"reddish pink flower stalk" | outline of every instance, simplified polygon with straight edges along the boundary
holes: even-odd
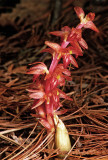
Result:
[[[31,87],[33,88],[28,90],[30,93],[30,98],[32,98],[34,99],[34,103],[33,104],[32,109],[36,108],[36,110],[38,113],[40,118],[41,124],[42,124],[48,129],[52,130],[54,129],[53,118],[54,113],[62,106],[60,102],[60,98],[64,98],[69,100],[73,100],[70,98],[63,92],[57,87],[65,85],[65,79],[70,80],[72,79],[69,77],[71,74],[69,70],[64,68],[63,65],[64,64],[58,64],[56,68],[53,73],[48,72],[46,66],[41,63],[42,64],[37,64],[37,65],[29,69],[28,74],[32,74],[34,75],[33,80],[33,84]],[[50,123],[48,126],[48,120],[50,116],[51,125]],[[41,76],[41,77],[38,76],[42,75]],[[34,79],[35,76],[35,81]],[[36,68],[36,72],[35,70]],[[49,127],[50,125],[50,129]]]
[[[97,32],[99,32],[99,31],[92,21],[94,20],[95,15],[94,13],[90,13],[85,16],[85,14],[81,7],[75,7],[75,11],[77,15],[80,19],[80,23],[78,24],[76,28],[71,28],[67,26],[65,26],[59,31],[50,32],[50,34],[61,37],[61,41],[60,44],[54,43],[49,41],[45,41],[45,44],[50,48],[46,48],[40,52],[47,52],[51,53],[52,57],[52,61],[50,66],[48,70],[47,66],[43,63],[41,62],[37,62],[33,64],[34,66],[29,69],[27,73],[29,74],[33,74],[33,83],[28,91],[30,92],[30,98],[34,98],[34,102],[31,109],[35,109],[40,119],[40,123],[47,129],[51,131],[55,129],[54,120],[54,114],[62,114],[66,112],[64,111],[58,111],[60,107],[62,107],[61,103],[60,102],[60,98],[62,98],[73,101],[72,100],[72,99],[65,94],[65,93],[58,88],[61,86],[65,86],[65,80],[71,81],[71,73],[68,69],[68,67],[71,63],[73,66],[78,68],[78,65],[75,59],[76,58],[83,55],[83,51],[84,49],[88,49],[88,45],[82,37],[82,27],[87,28],[89,28]],[[63,60],[63,64],[59,63],[61,59]]]

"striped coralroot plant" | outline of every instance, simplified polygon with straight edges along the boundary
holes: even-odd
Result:
[[[33,74],[33,83],[30,88],[29,90],[28,88],[30,98],[34,99],[33,105],[32,105],[31,109],[35,109],[35,110],[38,115],[39,121],[48,131],[48,133],[50,132],[54,132],[55,134],[55,148],[59,148],[60,151],[64,151],[68,152],[71,148],[71,145],[69,137],[68,132],[63,122],[59,119],[58,115],[58,111],[60,115],[61,114],[65,113],[65,111],[59,111],[60,107],[62,107],[62,104],[60,102],[60,98],[63,98],[72,101],[72,98],[68,97],[63,91],[58,88],[65,85],[65,81],[71,81],[71,73],[69,69],[70,64],[74,67],[78,68],[78,64],[77,64],[76,60],[78,56],[83,56],[83,51],[88,48],[87,44],[83,38],[82,37],[82,28],[88,28],[93,30],[97,32],[99,32],[99,31],[93,22],[95,15],[94,13],[89,13],[85,16],[83,9],[79,7],[74,7],[75,11],[80,20],[80,22],[76,27],[76,28],[65,26],[60,30],[62,31],[56,31],[50,32],[50,34],[61,37],[60,38],[60,44],[54,43],[49,41],[45,41],[45,44],[49,47],[47,48],[42,50],[41,52],[48,52],[52,55],[52,59],[49,69],[43,62],[39,62],[33,63],[33,66],[28,70],[27,74]]]

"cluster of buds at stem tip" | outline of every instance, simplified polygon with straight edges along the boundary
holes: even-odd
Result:
[[[74,7],[75,11],[80,20],[80,22],[76,27],[76,28],[73,27],[71,28],[67,26],[62,27],[60,31],[56,31],[50,32],[50,34],[61,37],[60,38],[60,44],[48,41],[45,41],[45,44],[49,47],[47,48],[42,50],[41,52],[47,52],[51,54],[52,56],[52,60],[49,68],[42,62],[37,62],[32,64],[32,67],[28,70],[27,74],[32,74],[33,76],[33,82],[29,89],[28,90],[30,94],[29,97],[35,99],[31,108],[35,110],[37,114],[36,115],[39,119],[40,123],[49,131],[53,131],[57,130],[56,135],[56,147],[60,147],[61,139],[59,134],[63,134],[62,135],[63,141],[65,141],[65,137],[63,139],[63,135],[67,135],[68,133],[63,123],[59,119],[57,124],[55,119],[57,119],[58,118],[54,115],[63,114],[68,110],[59,110],[62,105],[60,102],[60,98],[63,98],[72,101],[72,98],[68,97],[63,91],[59,89],[59,87],[64,86],[66,80],[69,81],[71,80],[71,73],[69,70],[69,66],[71,63],[72,68],[78,68],[78,65],[76,60],[78,56],[83,56],[83,50],[88,49],[88,45],[82,37],[82,28],[88,28],[93,30],[97,32],[99,32],[99,31],[93,22],[95,15],[94,13],[89,13],[85,16],[83,9],[79,7]],[[70,143],[68,138],[67,137],[66,141],[68,141],[68,146],[66,150],[68,151],[70,148]],[[61,131],[62,127],[64,128],[65,132],[65,134]],[[62,150],[64,150],[65,146],[63,146]],[[62,63],[59,62],[64,62]]]

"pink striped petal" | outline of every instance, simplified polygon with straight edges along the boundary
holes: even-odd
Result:
[[[42,125],[47,129],[51,130],[51,126],[50,125],[46,119],[41,118],[40,120],[39,120]]]
[[[59,44],[50,42],[51,41],[45,41],[46,46],[47,45],[57,52],[59,51],[61,47],[60,46]]]
[[[78,68],[78,65],[75,59],[71,54],[70,56],[70,60],[73,65],[77,68]]]
[[[86,42],[82,37],[79,41],[79,43],[83,49],[88,49],[88,46]]]
[[[84,28],[88,28],[97,32],[99,32],[99,30],[98,29],[92,21],[88,21],[84,26]]]
[[[69,109],[62,109],[64,110],[56,111],[57,116],[58,115],[61,115],[66,113],[68,110]]]
[[[64,33],[63,31],[52,31],[54,32],[49,32],[49,34],[50,34],[61,37],[65,34]]]
[[[47,48],[42,50],[41,49],[40,53],[47,52],[52,54],[53,52],[52,48]]]
[[[60,97],[61,98],[67,99],[68,100],[73,101],[72,98],[68,97],[64,92],[59,89],[58,89]]]
[[[32,109],[34,109],[43,104],[45,100],[46,99],[40,99],[35,102],[34,103],[32,106]]]
[[[77,6],[75,7],[74,8],[74,9],[77,15],[80,19],[80,21],[83,17],[84,19],[85,14],[82,8],[81,8]]]
[[[35,92],[30,94],[29,97],[35,99],[39,99],[44,97],[45,93],[45,92],[37,90]],[[30,89],[29,91],[31,92]]]

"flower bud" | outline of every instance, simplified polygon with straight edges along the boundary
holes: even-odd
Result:
[[[59,119],[57,115],[54,115],[54,121],[56,130],[55,131],[55,147],[57,150],[57,147],[60,151],[61,152],[67,153],[71,148],[71,144],[68,132],[63,122],[61,122],[63,121]],[[59,155],[59,157],[63,157],[63,155]]]

